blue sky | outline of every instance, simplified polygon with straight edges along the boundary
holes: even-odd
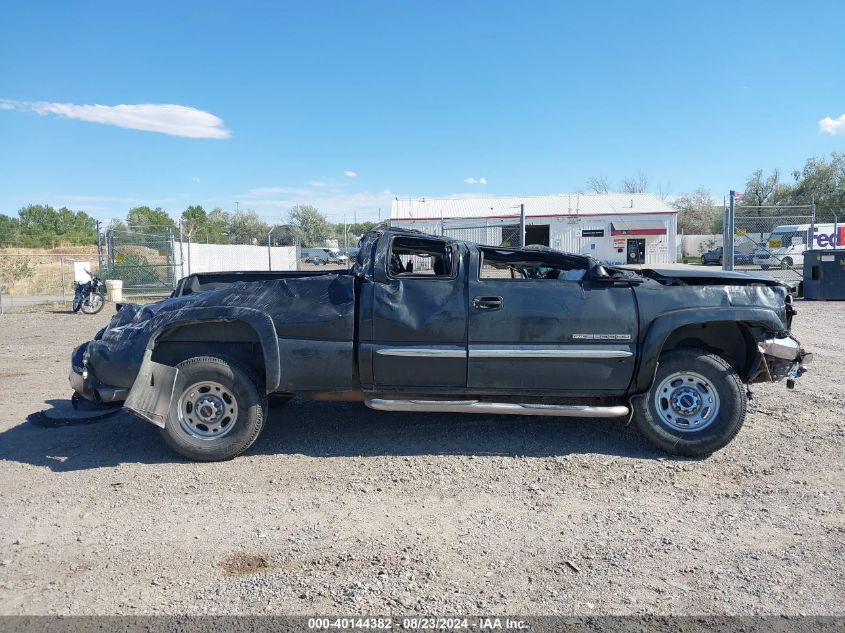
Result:
[[[845,149],[845,2],[826,2],[396,2],[3,2],[0,8],[0,213],[13,213],[24,204],[42,202],[84,210],[99,218],[122,217],[132,205],[163,206],[175,216],[189,203],[255,210],[267,220],[280,220],[293,203],[313,203],[335,221],[357,213],[358,220],[387,216],[393,196],[496,195],[545,194],[583,190],[589,176],[604,175],[613,184],[642,170],[653,185],[676,195],[705,185],[719,198],[756,168],[792,170],[808,157]]]

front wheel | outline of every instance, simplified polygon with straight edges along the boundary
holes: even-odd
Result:
[[[780,267],[783,269],[787,269],[792,267],[793,265],[793,261],[790,257],[786,257],[781,260]]]
[[[105,300],[104,296],[96,292],[90,292],[81,303],[81,308],[83,313],[91,315],[96,314],[102,310]]]
[[[634,400],[635,423],[641,434],[658,448],[672,454],[686,456],[704,456],[722,448],[731,441],[743,425],[747,408],[747,397],[742,380],[730,364],[720,357],[698,348],[683,348],[666,353],[661,358],[652,388],[643,396]]]
[[[253,374],[231,361],[213,356],[189,358],[177,365],[179,379],[173,395],[170,412],[162,433],[167,444],[181,455],[197,461],[219,461],[231,459],[248,449],[256,440],[263,429],[268,407],[263,387]]]

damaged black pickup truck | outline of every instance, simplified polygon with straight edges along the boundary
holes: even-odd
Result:
[[[749,384],[787,379],[790,387],[810,357],[789,333],[794,310],[786,287],[771,278],[695,269],[630,269],[606,266],[590,258],[537,247],[519,249],[485,246],[409,231],[381,227],[365,236],[351,270],[322,273],[222,273],[190,276],[182,280],[171,298],[150,305],[124,305],[105,329],[73,352],[70,382],[77,394],[100,401],[125,401],[124,407],[160,427],[169,446],[192,460],[230,459],[253,445],[268,418],[268,394],[278,403],[296,394],[309,399],[361,401],[373,410],[472,413],[632,419],[643,436],[662,450],[679,455],[705,455],[724,447],[739,431],[745,419]]]

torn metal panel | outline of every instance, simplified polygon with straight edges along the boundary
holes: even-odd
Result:
[[[147,352],[141,366],[134,384],[127,397],[124,407],[137,415],[161,428],[165,428],[165,423],[169,414],[173,396],[176,390],[178,381],[178,369],[151,361],[151,352]]]

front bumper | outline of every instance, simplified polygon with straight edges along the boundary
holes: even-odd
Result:
[[[128,389],[106,384],[96,376],[87,364],[86,353],[88,342],[75,349],[72,355],[71,366],[69,381],[73,390],[88,400],[105,403],[124,401],[128,395]]]

